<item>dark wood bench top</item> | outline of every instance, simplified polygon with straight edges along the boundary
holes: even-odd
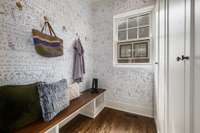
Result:
[[[99,93],[91,93],[91,90],[89,89],[83,92],[82,92],[80,97],[71,101],[70,100],[70,105],[64,110],[57,115],[54,119],[49,122],[45,122],[42,120],[37,121],[15,132],[18,133],[43,133],[57,124],[72,114],[85,105],[101,94],[106,90],[102,89],[99,89]]]

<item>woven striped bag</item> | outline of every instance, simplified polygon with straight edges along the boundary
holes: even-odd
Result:
[[[45,23],[41,31],[40,31],[33,29],[32,31],[33,39],[35,46],[35,48],[38,54],[45,57],[55,57],[62,56],[63,54],[63,40],[57,37],[54,31],[48,21],[45,21]],[[49,30],[50,35],[43,33],[44,29],[45,29],[48,28]]]

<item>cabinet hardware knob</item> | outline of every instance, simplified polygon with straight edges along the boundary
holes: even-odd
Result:
[[[176,59],[177,61],[178,62],[182,60],[182,58],[178,56]]]
[[[186,56],[182,55],[182,60],[189,60],[189,56]]]

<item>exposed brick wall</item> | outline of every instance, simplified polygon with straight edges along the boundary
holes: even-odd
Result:
[[[115,106],[114,103],[121,106],[125,106],[130,109],[138,113],[142,113],[146,115],[153,115],[154,79],[153,66],[151,66],[147,69],[143,67],[137,67],[129,68],[131,67],[122,68],[113,66],[113,16],[116,14],[148,6],[154,5],[155,1],[153,0],[100,0],[93,3],[92,8],[93,6],[93,14],[94,18],[93,25],[94,45],[93,49],[94,53],[94,67],[97,69],[94,69],[94,76],[100,79],[100,86],[103,88],[107,88],[106,100],[110,102]]]
[[[24,84],[39,81],[46,81],[50,82],[65,78],[71,82],[72,76],[73,52],[72,44],[77,31],[80,34],[85,51],[86,69],[86,73],[84,83],[81,84],[82,89],[90,87],[92,77],[94,76],[100,79],[100,86],[108,89],[106,99],[112,101],[122,103],[140,110],[141,109],[145,111],[149,114],[152,114],[153,110],[153,71],[140,68],[114,68],[112,62],[113,52],[112,45],[113,23],[112,19],[113,15],[135,9],[154,4],[155,0],[98,0],[91,5],[87,2],[91,0],[24,0],[24,6],[22,11],[19,11],[16,7],[15,0],[0,0],[0,85],[11,84]],[[64,56],[55,58],[46,58],[39,56],[36,52],[32,41],[31,32],[31,28],[41,29],[43,22],[43,16],[47,16],[54,28],[57,35],[64,40]],[[66,27],[66,31],[61,28],[64,26]]]
[[[44,81],[51,82],[66,78],[70,84],[72,77],[73,51],[72,45],[77,31],[81,37],[81,38],[85,51],[86,69],[86,73],[84,83],[81,83],[82,89],[87,88],[91,79],[92,65],[92,52],[91,48],[92,40],[90,23],[91,19],[89,2],[88,4],[87,1],[79,0],[24,0],[22,12],[16,6],[15,0],[1,0],[0,3],[0,85],[11,84],[25,84],[34,82],[39,81]],[[44,21],[42,16],[47,16],[55,31],[57,35],[64,40],[64,56],[60,57],[52,58],[48,58],[42,57],[36,53],[32,40],[31,32],[32,28],[41,29]],[[63,26],[65,26],[67,30],[63,30]]]

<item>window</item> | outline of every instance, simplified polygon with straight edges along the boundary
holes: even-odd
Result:
[[[150,62],[149,49],[149,40],[146,40],[142,41],[137,41],[126,43],[128,42],[123,43],[119,43],[118,46],[118,52],[117,52],[118,54],[117,59],[118,63],[148,63]]]
[[[152,32],[151,34],[152,29],[151,22],[151,14],[152,16],[151,10],[153,9],[147,9],[149,10],[142,11],[135,13],[135,11],[132,11],[128,13],[122,14],[116,16],[115,15],[113,20],[114,22],[114,32],[113,36],[114,40],[114,63],[117,64],[123,65],[130,64],[130,65],[137,64],[150,64],[151,62],[151,38]]]

